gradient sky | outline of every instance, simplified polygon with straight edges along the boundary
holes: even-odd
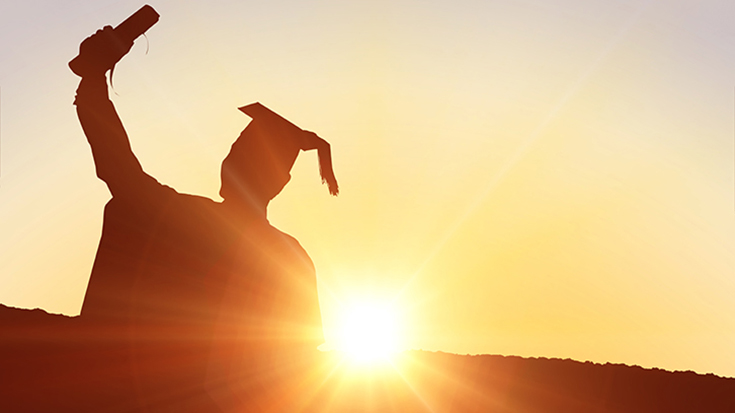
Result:
[[[274,0],[266,2],[170,0],[151,2],[162,18],[116,68],[113,98],[145,171],[181,192],[218,198],[220,162],[249,119],[236,108],[257,100],[331,143],[341,195],[333,199],[319,181],[316,154],[301,153],[289,185],[270,207],[271,223],[300,240],[316,264],[327,339],[332,339],[340,307],[360,299],[395,303],[404,326],[403,347],[451,352],[570,358],[735,376],[735,27],[734,1],[485,0],[479,1]],[[81,40],[105,24],[116,25],[143,4],[130,1],[27,1],[0,2],[0,303],[73,315],[79,313],[99,237],[108,190],[95,176],[92,157],[71,104],[78,79],[66,68]]]

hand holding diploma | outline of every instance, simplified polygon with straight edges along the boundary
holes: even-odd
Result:
[[[112,69],[115,65],[131,48],[135,39],[141,35],[159,20],[159,15],[151,6],[145,5],[115,28],[107,26],[81,42],[79,55],[69,62],[69,66],[74,73],[81,77],[103,74]]]

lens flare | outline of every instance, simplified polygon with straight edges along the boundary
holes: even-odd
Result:
[[[341,315],[341,323],[339,332],[338,349],[346,353],[353,360],[360,362],[369,362],[385,360],[398,351],[398,318],[396,312],[388,305],[365,303],[360,303],[347,307]]]

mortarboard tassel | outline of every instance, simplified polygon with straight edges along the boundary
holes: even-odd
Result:
[[[334,173],[332,164],[330,144],[321,138],[317,148],[317,150],[319,161],[319,167],[322,183],[327,183],[330,194],[336,197],[339,193],[339,188]]]

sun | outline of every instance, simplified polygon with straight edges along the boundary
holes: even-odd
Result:
[[[389,359],[391,355],[398,351],[399,329],[397,313],[392,306],[378,303],[363,303],[351,304],[342,310],[338,335],[338,349],[347,354],[352,360],[360,362],[371,362]]]

